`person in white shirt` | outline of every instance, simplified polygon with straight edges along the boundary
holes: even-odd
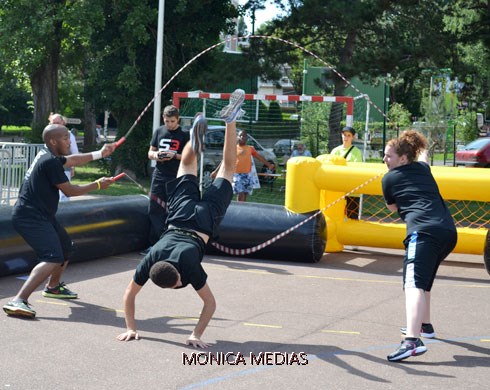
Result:
[[[70,141],[70,154],[79,154],[79,150],[77,145],[76,138],[74,132],[75,129],[73,129],[69,131]],[[51,113],[49,117],[49,124],[58,124],[66,126],[66,118],[61,115],[62,114],[57,114]],[[67,167],[65,170],[65,174],[70,182],[75,173],[75,167]],[[60,197],[60,201],[68,201],[71,199],[66,195],[61,191],[59,191]]]
[[[312,157],[311,152],[307,149],[306,148],[304,143],[298,143],[293,151],[291,155],[291,157],[296,157],[301,156],[308,157]]]

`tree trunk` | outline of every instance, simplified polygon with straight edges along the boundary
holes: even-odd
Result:
[[[329,137],[328,148],[330,150],[342,143],[341,138],[341,122],[344,118],[343,111],[344,105],[339,103],[333,103],[329,119],[328,118],[329,128]],[[349,72],[345,70],[348,69],[354,51],[357,32],[355,30],[350,32],[347,36],[345,43],[340,59],[338,70],[344,77],[348,77]],[[334,96],[344,96],[347,84],[341,77],[334,73]]]
[[[95,132],[96,124],[96,118],[93,104],[86,97],[84,104],[84,147],[89,147],[95,145],[96,141],[96,130]]]
[[[332,103],[332,106],[328,120],[329,132],[328,147],[329,152],[334,148],[342,143],[341,136],[340,125],[343,115],[343,103]],[[339,94],[334,95],[339,97]]]
[[[59,50],[52,50],[49,57],[33,74],[31,78],[31,84],[33,96],[34,108],[32,127],[32,142],[42,142],[42,132],[44,128],[48,123],[48,117],[51,112],[57,112],[59,108],[58,87]]]

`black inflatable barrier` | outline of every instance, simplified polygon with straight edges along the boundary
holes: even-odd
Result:
[[[70,261],[76,262],[112,256],[118,254],[136,251],[146,248],[149,231],[149,221],[147,213],[148,201],[147,196],[123,196],[119,197],[100,197],[88,200],[75,200],[60,204],[56,219],[67,229],[75,245],[75,252]],[[239,249],[249,248],[261,244],[303,221],[314,213],[297,214],[287,211],[283,206],[232,202],[221,225],[219,243],[230,248]],[[323,215],[319,214],[284,237],[256,252],[241,257],[303,262],[317,262],[322,257],[326,243],[326,224]],[[29,272],[37,263],[37,259],[32,249],[18,234],[14,229],[11,222],[12,206],[0,207],[0,277]],[[205,253],[223,255],[224,253],[209,245]]]
[[[149,221],[147,213],[148,205],[148,198],[141,195],[136,196],[103,197],[87,200],[77,200],[61,203],[57,215],[57,219],[67,230],[75,245],[75,252],[70,261],[75,262],[100,258],[140,250],[146,247],[149,233]],[[11,221],[12,207],[0,207],[0,276],[29,272],[37,263],[35,253],[13,228]]]
[[[285,207],[281,206],[248,202],[232,202],[220,226],[220,236],[217,242],[223,246],[235,249],[246,249],[263,243],[301,222],[316,212],[300,214],[288,211]],[[323,214],[321,213],[282,238],[258,251],[247,255],[239,255],[243,257],[312,263],[320,260],[323,255],[326,244],[326,224]],[[205,252],[209,254],[227,255],[210,244],[209,243]]]
[[[490,275],[490,228],[487,232],[485,245],[484,254],[484,263],[488,274]]]

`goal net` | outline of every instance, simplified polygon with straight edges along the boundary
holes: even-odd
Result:
[[[246,94],[242,108],[246,113],[237,123],[237,128],[246,130],[249,136],[248,142],[267,160],[274,163],[277,168],[270,170],[258,160],[254,160],[259,184],[250,197],[246,200],[261,203],[284,204],[286,162],[299,143],[303,143],[313,157],[324,154],[337,145],[329,146],[328,141],[329,122],[336,121],[340,126],[353,125],[354,101],[351,97],[289,95],[272,95]],[[204,154],[203,174],[204,188],[210,180],[209,175],[221,160],[224,132],[224,123],[219,118],[219,113],[224,106],[228,104],[230,93],[184,92],[173,92],[173,102],[179,109],[183,127],[190,128],[194,115],[199,112],[203,112],[208,121],[209,130],[206,136],[206,150]],[[333,103],[337,103],[338,108],[335,115],[331,112]]]

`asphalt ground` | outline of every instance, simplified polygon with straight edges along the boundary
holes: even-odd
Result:
[[[202,339],[212,344],[208,350],[196,350],[184,344],[195,325],[203,304],[191,287],[177,291],[160,289],[149,282],[136,299],[140,341],[120,342],[115,337],[125,329],[121,298],[141,255],[133,253],[69,265],[64,278],[70,288],[79,294],[80,299],[69,301],[43,298],[39,289],[29,299],[37,313],[36,319],[19,319],[0,313],[0,389],[253,389],[257,388],[346,389],[458,389],[487,388],[490,369],[490,277],[484,269],[482,257],[452,254],[441,267],[432,292],[432,319],[437,335],[436,339],[424,340],[429,350],[426,354],[397,363],[388,362],[385,357],[397,348],[401,339],[399,327],[404,325],[404,299],[401,283],[402,251],[360,247],[360,250],[325,255],[319,263],[309,264],[213,256],[205,256],[204,266],[209,276],[208,282],[217,299],[217,310]],[[19,290],[25,274],[0,278],[0,301],[3,305]],[[224,362],[211,361],[211,354]]]

